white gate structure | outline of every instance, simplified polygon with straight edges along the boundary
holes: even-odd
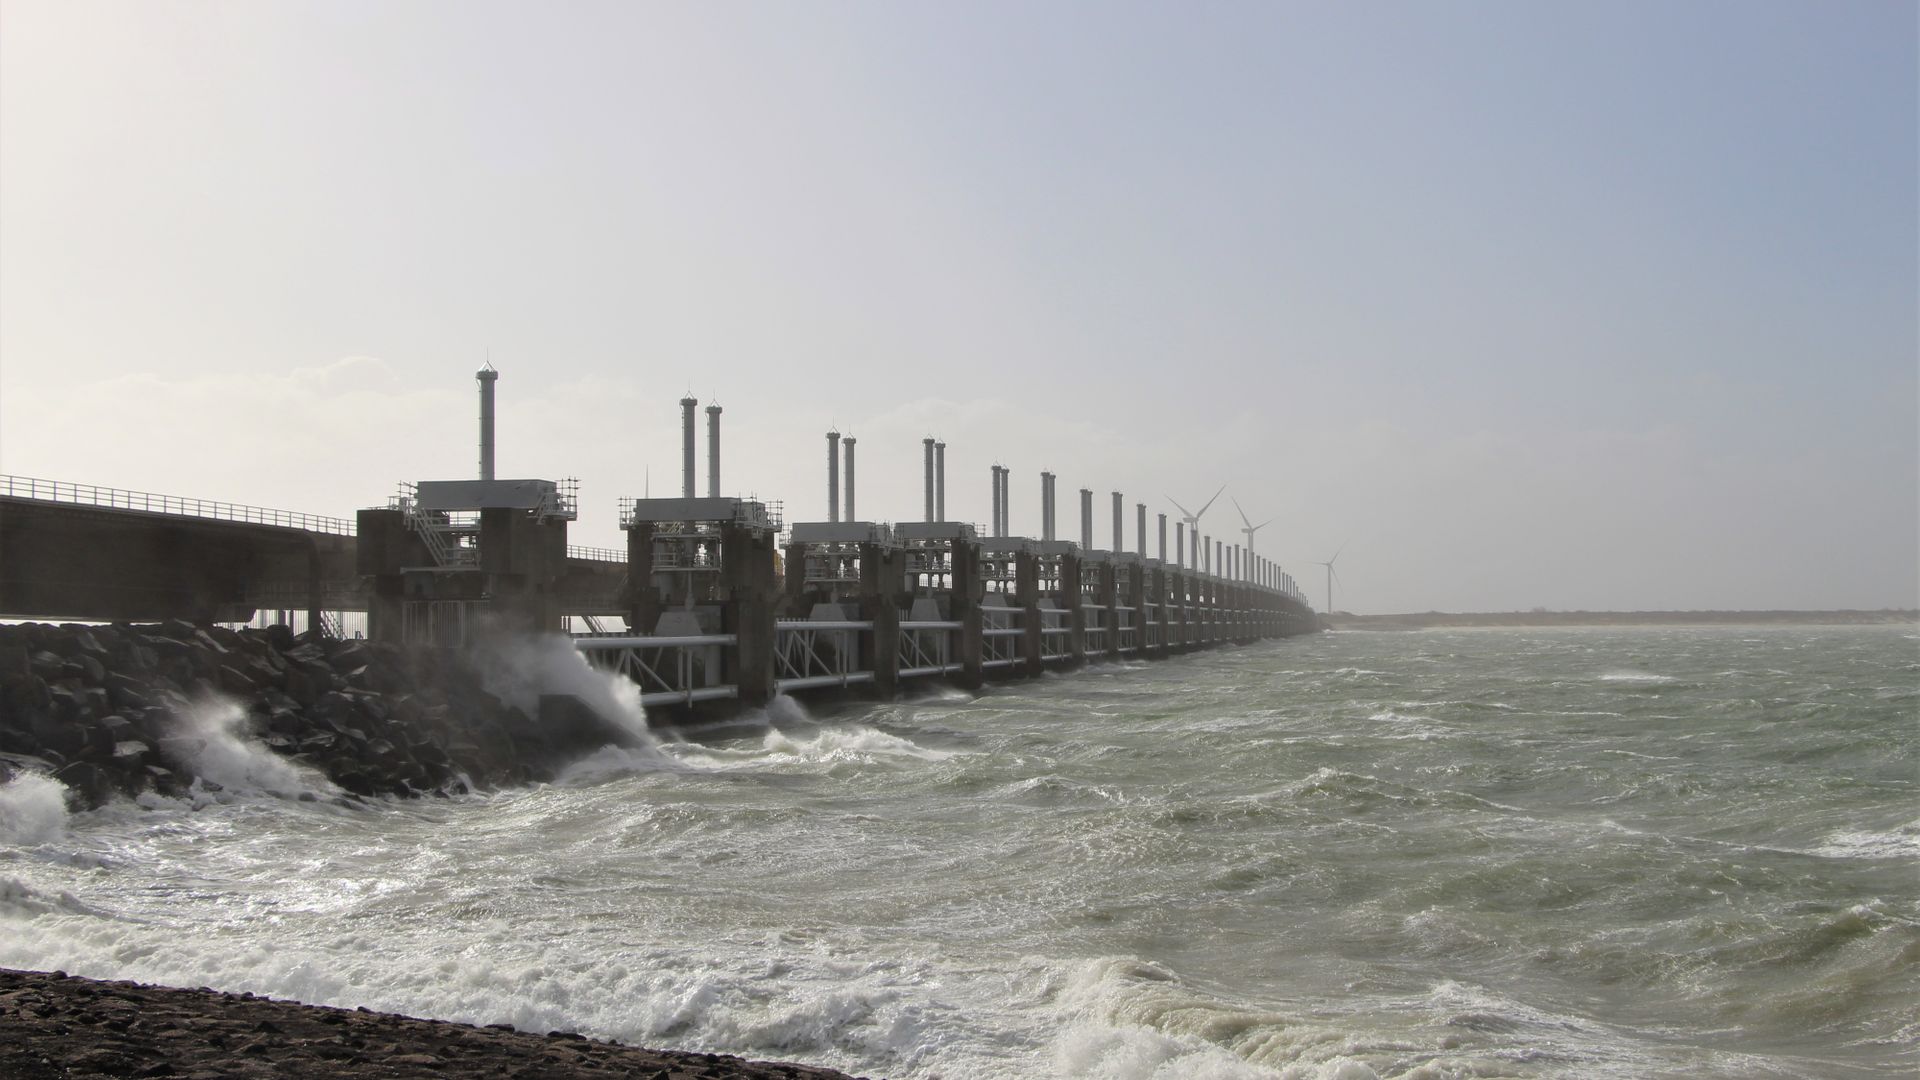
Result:
[[[777,620],[775,635],[775,687],[779,691],[872,683],[875,672],[860,667],[862,633],[871,637],[874,627],[873,621],[847,620]]]
[[[575,646],[594,668],[622,674],[640,685],[642,703],[648,706],[682,704],[737,698],[738,686],[721,682],[726,666],[722,650],[737,648],[737,634],[702,634],[677,636],[587,635],[574,637]]]

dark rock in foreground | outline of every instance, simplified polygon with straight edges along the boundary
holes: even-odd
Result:
[[[76,802],[91,808],[118,793],[216,791],[219,778],[203,775],[210,712],[226,702],[234,736],[316,771],[350,796],[408,796],[550,780],[562,765],[604,745],[633,745],[634,735],[569,698],[542,699],[535,716],[483,690],[483,676],[465,654],[292,634],[284,627],[240,631],[172,621],[163,624],[98,626],[31,624],[0,626],[0,781],[18,771],[43,771],[63,782]]]
[[[749,1061],[729,1056],[650,1050],[585,1039],[573,1033],[528,1034],[355,1010],[334,1009],[205,990],[187,990],[0,969],[0,1075],[15,1080],[108,1077],[177,1077],[204,1080],[269,1077],[356,1080],[423,1077],[500,1077],[554,1080],[641,1078],[648,1080],[849,1080],[842,1072],[798,1065]]]

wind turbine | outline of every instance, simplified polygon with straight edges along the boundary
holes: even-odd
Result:
[[[1338,577],[1333,565],[1349,541],[1340,546],[1329,560],[1314,563],[1326,567],[1327,575],[1327,606],[1325,614],[1330,617],[1333,613],[1333,582]]]
[[[1201,565],[1200,536],[1197,530],[1197,524],[1200,518],[1224,490],[1224,482],[1212,498],[1207,501],[1196,514],[1168,496],[1167,499],[1182,513],[1182,519],[1186,524],[1194,557],[1193,565],[1197,566]]]
[[[1258,525],[1253,525],[1235,499],[1231,499],[1243,520],[1245,527],[1241,531],[1246,535],[1246,548],[1249,554],[1254,551],[1254,534],[1260,529],[1272,523],[1275,519],[1270,519]]]

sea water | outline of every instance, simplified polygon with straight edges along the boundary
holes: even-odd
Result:
[[[977,695],[943,690],[884,704],[780,701],[727,730],[590,756],[558,784],[463,798],[347,804],[289,793],[299,773],[236,766],[224,792],[123,803],[68,817],[52,781],[24,777],[0,788],[0,965],[165,983],[814,1063],[891,1077],[1809,1077],[1911,1075],[1920,1064],[1920,640],[1910,628],[1716,628],[1336,633],[1004,684]]]

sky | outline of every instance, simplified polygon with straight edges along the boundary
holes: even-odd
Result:
[[[947,442],[948,517],[987,522],[992,464],[1011,467],[1012,529],[1037,535],[1042,469],[1059,475],[1061,534],[1078,536],[1078,488],[1094,490],[1097,546],[1108,546],[1111,491],[1158,514],[1227,488],[1200,527],[1217,538],[1271,518],[1254,542],[1326,606],[1323,562],[1338,553],[1334,606],[1351,612],[1913,607],[1920,603],[1920,8],[1911,2],[900,3],[0,2],[0,473],[344,516],[385,501],[401,482],[475,475],[475,369],[497,366],[500,476],[581,479],[572,543],[620,548],[617,499],[678,489],[680,396],[724,406],[722,490],[783,502],[788,522],[825,518],[825,431],[857,436],[862,518],[918,520],[923,436]]]

